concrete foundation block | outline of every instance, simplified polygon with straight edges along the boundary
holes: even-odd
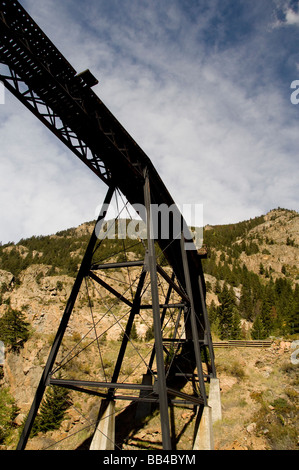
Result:
[[[200,410],[201,415],[199,424],[195,439],[194,441],[193,450],[214,450],[213,428],[212,423],[212,410],[209,406],[205,406],[202,411]]]
[[[208,402],[209,407],[211,407],[212,411],[212,423],[214,423],[222,419],[221,399],[220,390],[220,384],[219,379],[215,378],[211,378],[210,381],[209,395]]]
[[[90,446],[90,450],[115,450],[115,402],[111,401],[103,400],[101,404],[99,419],[92,441]]]

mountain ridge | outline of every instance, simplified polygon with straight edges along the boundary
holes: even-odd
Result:
[[[204,241],[208,250],[208,257],[202,261],[207,287],[207,306],[214,340],[225,339],[225,334],[237,335],[250,340],[254,331],[263,332],[279,345],[282,338],[290,342],[299,338],[298,320],[299,314],[299,214],[295,211],[278,208],[256,218],[234,224],[204,227]],[[21,424],[29,407],[53,338],[73,284],[75,276],[95,222],[86,222],[77,226],[49,236],[39,236],[21,240],[16,244],[7,244],[0,247],[0,322],[10,310],[22,312],[30,327],[30,336],[18,353],[9,350],[7,345],[4,369],[4,377],[0,378],[0,391],[7,387],[20,412],[13,418],[12,436]],[[82,293],[78,299],[79,304],[75,311],[67,331],[66,345],[72,347],[75,340],[82,339],[92,327],[89,298]],[[114,261],[122,259],[123,240],[103,240],[102,247],[102,259],[113,254]],[[111,348],[120,339],[121,327],[112,333],[110,329],[104,342],[105,368],[111,368],[113,361]],[[87,353],[70,373],[93,376],[93,352]],[[231,394],[236,378],[227,377],[228,367],[225,363],[226,352],[217,352],[220,376]],[[136,333],[139,342],[145,349],[151,317],[146,315],[138,321]],[[232,319],[238,318],[240,328],[223,329],[222,319],[227,313],[224,308],[225,294],[232,308],[230,314]],[[142,258],[142,253],[135,240],[129,240],[126,256],[131,260]],[[127,280],[125,270],[116,270],[109,284],[117,290]],[[63,425],[62,435],[67,435],[70,429],[76,428],[79,419],[70,411],[68,424]],[[92,296],[96,308],[104,293],[93,289]],[[102,322],[103,331],[109,326],[114,317],[109,314]],[[94,418],[96,407],[89,400],[83,408],[89,407]],[[254,325],[258,318],[263,318],[264,325]],[[121,317],[123,310],[117,306],[116,314]],[[255,397],[255,410],[259,397]],[[266,446],[264,437],[262,446]],[[264,364],[263,372],[267,372]]]

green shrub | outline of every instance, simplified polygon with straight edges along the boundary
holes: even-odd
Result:
[[[145,341],[147,342],[153,339],[154,337],[154,327],[153,325],[149,327],[148,328],[146,331],[145,336]]]
[[[8,388],[0,388],[0,444],[4,442],[8,438],[11,433],[13,429],[13,422],[19,412],[14,400],[11,396],[9,392]]]
[[[67,410],[71,405],[70,393],[66,388],[55,386],[53,386],[48,388],[43,401],[40,408],[40,411],[35,420],[32,430],[32,435],[34,436],[40,432],[44,433],[51,430],[59,429],[60,425],[64,418]]]
[[[17,352],[21,349],[30,336],[29,323],[25,321],[25,317],[23,313],[17,310],[13,309],[9,306],[6,312],[0,320],[0,338],[12,351]]]

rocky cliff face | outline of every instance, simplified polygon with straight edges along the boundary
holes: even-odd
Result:
[[[249,270],[260,273],[260,264],[262,263],[265,270],[271,270],[272,278],[282,277],[286,275],[295,283],[299,283],[299,214],[294,211],[288,211],[276,209],[271,211],[264,216],[265,222],[259,225],[250,231],[248,235],[252,240],[259,244],[259,253],[249,256],[244,253],[241,256],[241,261],[245,263]]]

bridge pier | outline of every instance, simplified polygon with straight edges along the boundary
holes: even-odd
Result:
[[[217,421],[221,420],[222,418],[221,400],[220,389],[220,383],[218,378],[211,378],[210,381],[210,385],[208,403],[212,410],[212,422],[213,424]]]
[[[212,425],[212,408],[209,406],[204,406],[202,410],[201,408],[198,413],[197,421],[199,421],[198,428],[196,432],[193,446],[193,450],[197,451],[198,450],[214,450],[213,426]]]
[[[115,450],[115,401],[109,400],[102,400],[100,410],[98,423],[90,446],[89,450]]]

